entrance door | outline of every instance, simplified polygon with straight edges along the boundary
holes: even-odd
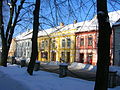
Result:
[[[79,58],[79,62],[82,63],[84,62],[84,54],[82,53],[80,53]]]
[[[70,52],[67,52],[67,63],[70,63]]]
[[[52,61],[56,61],[56,52],[52,52],[51,55],[51,59]]]

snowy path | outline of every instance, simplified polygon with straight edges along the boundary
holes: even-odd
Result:
[[[26,87],[20,83],[18,82],[20,81],[17,81],[11,78],[7,75],[0,71],[0,90],[28,90],[30,89]]]

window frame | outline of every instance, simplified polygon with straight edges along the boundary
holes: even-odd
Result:
[[[62,48],[65,48],[66,43],[65,45],[65,39],[62,39]]]
[[[71,46],[71,39],[69,38],[67,38],[67,47],[70,48]]]
[[[84,37],[80,37],[80,46],[84,46]]]
[[[93,36],[91,35],[89,36],[88,37],[88,46],[92,46],[93,44]]]

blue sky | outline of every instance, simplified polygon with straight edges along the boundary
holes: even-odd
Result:
[[[66,0],[68,1],[64,0],[41,0],[41,4],[40,17],[40,21],[41,25],[40,29],[44,29],[49,28],[56,26],[58,26],[60,22],[64,22],[65,25],[73,23],[74,20],[77,20],[79,22],[91,19],[96,15],[96,0]],[[26,30],[27,29],[32,29],[32,22],[33,22],[32,20],[28,20],[27,22],[27,19],[25,23],[24,21],[21,23],[23,26],[15,28],[18,30],[16,30],[14,35],[16,36],[20,32],[22,32]],[[120,3],[120,0],[108,0],[108,11],[111,11],[120,10],[120,5],[117,3]],[[32,19],[32,12],[29,12],[29,18],[30,16]],[[28,1],[32,2],[35,2],[35,0],[27,0],[28,3]],[[31,10],[35,9],[33,8],[35,7],[31,7]],[[23,5],[26,6],[28,6],[28,4]],[[27,28],[22,27],[25,26],[27,26]],[[26,20],[28,17],[28,16],[26,16]],[[56,3],[56,7],[55,5]],[[22,12],[24,12],[23,10]],[[55,1],[57,2],[54,2]]]

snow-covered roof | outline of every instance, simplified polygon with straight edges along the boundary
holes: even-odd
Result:
[[[119,25],[120,27],[120,18],[115,24],[114,22],[114,26]]]
[[[77,22],[78,26],[79,27],[81,28],[78,28],[77,32],[87,31],[94,30],[98,30],[98,25],[97,16],[96,14],[92,20],[91,20],[78,23]],[[109,17],[110,24],[111,26],[115,24],[120,18],[120,10],[112,12],[110,12],[108,13]]]
[[[34,30],[27,30],[27,31],[22,33],[16,37],[16,40],[20,40],[25,39],[32,38],[32,31]]]
[[[51,33],[59,32],[60,30],[60,32],[65,30],[76,29],[74,32],[81,32],[94,30],[98,30],[98,28],[97,15],[95,15],[93,19],[81,22],[75,23],[77,24],[71,24],[63,26],[58,26],[53,28],[42,30],[41,29],[38,33],[38,37],[48,35]],[[112,12],[110,12],[107,14],[109,15],[109,19],[111,26],[115,24],[115,22],[117,22],[120,18],[120,10]],[[29,30],[25,32],[16,37],[16,40],[20,40],[25,39],[32,38],[32,31],[34,30]]]
[[[38,37],[48,35],[51,33],[52,33],[58,29],[54,27],[54,28],[47,29],[43,30],[40,30],[38,33]]]

